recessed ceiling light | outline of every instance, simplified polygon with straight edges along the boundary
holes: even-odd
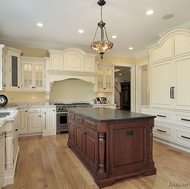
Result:
[[[151,15],[155,12],[152,10],[148,10],[147,12],[146,10],[146,15]]]
[[[84,30],[80,29],[79,28],[78,33],[84,33]]]
[[[129,47],[129,50],[133,50],[133,47]]]
[[[37,23],[38,28],[39,27],[43,27],[43,24],[41,23]]]
[[[115,39],[118,37],[115,35],[113,35],[112,38]]]

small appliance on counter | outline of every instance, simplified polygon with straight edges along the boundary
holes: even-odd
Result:
[[[107,98],[105,97],[98,97],[95,99],[95,103],[98,104],[107,104],[108,102],[107,103]]]

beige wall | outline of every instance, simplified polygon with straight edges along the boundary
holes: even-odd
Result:
[[[45,102],[45,92],[25,92],[17,91],[19,92],[15,91],[2,91],[1,94],[4,94],[8,99],[8,103],[15,103],[24,102],[22,103],[27,102],[35,103],[38,102]]]

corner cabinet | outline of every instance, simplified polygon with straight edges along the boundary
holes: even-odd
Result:
[[[114,77],[113,73],[114,75],[113,69],[114,69],[112,65],[111,66],[107,65],[100,64],[99,66],[98,64],[97,73],[97,91],[100,92],[113,92],[113,81]]]
[[[23,75],[22,80],[22,89],[27,90],[37,90],[41,91],[45,90],[45,60],[44,58],[26,57],[21,57],[22,67],[22,71]]]
[[[189,128],[190,120],[190,89],[189,85],[190,81],[190,76],[189,72],[190,68],[190,30],[186,28],[179,27],[171,30],[163,34],[157,43],[156,43],[150,47],[150,59],[151,87],[150,91],[151,95],[151,111],[153,115],[157,116],[155,121],[154,136],[162,141],[167,141],[177,146],[175,147],[186,149],[184,150],[190,151],[190,126]]]

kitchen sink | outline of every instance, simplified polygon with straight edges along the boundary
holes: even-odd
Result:
[[[10,115],[12,113],[10,112],[0,112],[0,118],[3,118]]]

